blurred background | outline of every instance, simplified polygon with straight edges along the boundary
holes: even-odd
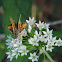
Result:
[[[54,30],[53,33],[54,35],[52,36],[57,36],[58,39],[59,37],[62,38],[62,0],[0,0],[0,62],[9,62],[9,60],[7,60],[7,55],[4,53],[7,51],[5,43],[6,38],[7,40],[7,35],[11,34],[12,35],[14,35],[10,33],[7,29],[7,27],[10,23],[11,24],[9,17],[9,16],[12,17],[15,22],[18,22],[19,18],[20,13],[21,15],[21,22],[25,22],[27,18],[28,20],[29,16],[32,17],[34,17],[37,21],[37,23],[40,19],[42,23],[43,22],[49,23],[51,28],[49,28]],[[49,53],[53,59],[57,62],[62,62],[62,47],[55,47],[55,48],[52,53]],[[18,62],[18,61],[20,62],[25,62],[23,60],[25,60],[24,56],[22,60],[23,61],[19,61],[20,60],[20,58],[16,60],[16,59],[11,62]],[[43,61],[43,57],[41,54],[39,61],[39,62],[43,62],[42,59]],[[47,56],[45,62],[50,62],[47,58]],[[28,62],[27,59],[26,62]]]

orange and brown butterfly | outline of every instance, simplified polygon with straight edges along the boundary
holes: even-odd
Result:
[[[20,21],[21,15],[20,14],[19,21],[20,22],[14,23],[14,21],[9,15],[10,20],[12,24],[8,25],[8,27],[7,27],[10,32],[11,32],[12,34],[13,32],[16,39],[18,35],[25,27],[26,29],[27,24],[28,25],[26,22],[22,23]]]

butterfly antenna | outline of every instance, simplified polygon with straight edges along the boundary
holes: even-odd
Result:
[[[20,13],[19,21],[20,23],[21,15]]]
[[[18,31],[20,31],[21,23],[20,18],[21,20],[21,13],[20,15],[18,25]]]

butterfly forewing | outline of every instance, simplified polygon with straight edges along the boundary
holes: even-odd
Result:
[[[11,24],[10,25],[9,24],[7,28],[12,34],[13,32],[12,24]]]
[[[24,28],[26,28],[27,25],[29,25],[25,22],[26,23],[22,23],[20,29],[21,32]]]

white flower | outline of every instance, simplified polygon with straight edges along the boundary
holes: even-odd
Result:
[[[12,52],[10,51],[5,53],[9,56],[6,57],[11,59],[10,60],[11,62],[14,56],[12,56]]]
[[[22,35],[19,34],[17,38],[17,40],[18,38],[21,42],[23,38]]]
[[[26,36],[27,35],[27,31],[25,29],[20,33],[18,34],[21,36]]]
[[[45,38],[42,34],[39,38],[39,39],[41,42],[45,42],[46,43],[47,42],[47,38]]]
[[[16,38],[17,42],[13,44],[13,47],[21,48],[22,45],[22,41],[18,39],[17,40]]]
[[[17,39],[13,39],[12,37],[12,41],[9,43],[10,42],[6,43],[8,46],[9,47],[6,47],[11,49],[12,47],[12,49],[16,47],[20,47],[21,43],[22,45],[22,40]]]
[[[7,35],[8,39],[5,41],[7,42],[6,45],[10,45],[11,42],[13,38],[12,38],[10,34],[8,37]]]
[[[12,46],[9,48],[13,48],[17,46],[16,45],[19,40],[20,39],[12,39],[12,40],[9,46]]]
[[[7,36],[9,38],[5,41],[7,42],[10,42],[12,39],[11,35]]]
[[[39,34],[37,30],[36,29],[34,33],[35,35],[36,37],[37,35],[37,39],[40,40],[40,36],[42,35],[41,31],[39,31]]]
[[[38,31],[36,29],[34,34],[35,34],[38,38],[41,34],[40,30],[38,35]]]
[[[53,51],[51,50],[55,48],[51,46],[53,45],[47,44],[46,47],[46,51],[50,50],[48,51],[52,52]]]
[[[36,24],[40,31],[41,30],[44,28],[44,22],[41,23],[41,21],[39,21],[39,25],[37,22]]]
[[[11,42],[6,43],[6,45],[8,45],[7,49],[8,48],[13,48],[13,44],[15,43],[14,39],[12,38]]]
[[[48,43],[54,46],[54,44],[56,41],[56,37],[49,36],[51,37],[49,38],[48,39]]]
[[[7,52],[8,56],[9,59],[10,57],[10,61],[14,58],[12,57],[16,57],[17,60],[17,58],[20,54],[19,50],[20,51],[21,50],[22,42],[20,39],[12,39],[12,40],[8,46],[9,49],[10,47],[10,52]]]
[[[31,62],[38,61],[38,59],[37,59],[39,56],[38,57],[34,51],[33,55],[32,53],[30,53],[30,57],[27,59],[31,59],[33,61]]]
[[[42,34],[39,38],[42,43],[45,39],[45,38]]]
[[[39,46],[38,41],[39,43],[39,40],[35,34],[34,37],[35,38],[31,38],[28,40],[29,44],[32,44],[33,46],[37,45],[35,46]]]
[[[52,33],[52,29],[50,32],[48,28],[47,27],[47,32],[45,31],[43,31],[45,37],[49,37],[53,35]]]
[[[19,51],[21,54],[21,56],[26,55],[28,55],[26,54],[30,51],[28,50],[26,50],[26,46],[22,45],[21,48],[21,50]]]
[[[18,55],[19,56],[20,56],[19,49],[17,48],[13,48],[15,49],[10,51],[12,51],[12,56],[15,56],[17,60]]]
[[[32,28],[29,24],[28,29],[29,34],[30,33]]]
[[[45,29],[49,28],[49,24],[44,23],[44,29]]]
[[[62,46],[62,40],[59,38],[60,39],[56,40],[55,46]]]
[[[33,25],[36,21],[36,19],[35,21],[33,16],[32,20],[30,16],[29,18],[30,19],[25,21],[29,24],[27,25]]]
[[[41,54],[45,51],[45,47],[42,47],[40,50],[40,54]]]
[[[30,39],[28,39],[29,44],[33,44],[32,39],[31,37]]]

